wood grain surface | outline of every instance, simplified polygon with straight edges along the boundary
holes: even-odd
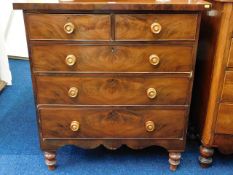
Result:
[[[223,102],[233,102],[233,72],[231,71],[226,71],[224,81],[222,93],[221,100]]]
[[[13,4],[14,5],[14,9],[35,10],[55,10],[59,9],[59,11],[70,10],[167,10],[172,11],[170,10],[176,11],[180,10],[181,11],[197,11],[210,9],[211,5],[211,4],[205,1],[201,0],[172,0],[164,2],[165,1],[145,0],[115,0],[113,4],[112,1],[108,0],[75,0],[71,2],[69,1],[47,0],[21,0]],[[209,5],[207,9],[205,5]]]
[[[35,40],[39,40],[43,39],[48,40],[110,40],[110,16],[106,14],[106,15],[97,14],[99,15],[88,14],[33,14],[27,14],[26,17],[29,39]],[[72,23],[75,29],[73,33],[67,34],[64,30],[64,25],[68,23]]]
[[[228,67],[233,67],[233,40],[232,38],[231,45],[231,46],[228,59]],[[233,34],[233,31],[232,32]]]
[[[52,108],[48,109],[43,109],[39,111],[41,123],[42,130],[42,134],[43,138],[72,138],[76,139],[85,138],[130,138],[146,138],[157,139],[161,138],[165,139],[178,138],[182,138],[184,131],[184,125],[186,110],[174,110],[165,109],[167,110],[159,109],[156,110],[152,109],[113,109],[103,109],[93,108],[95,109],[87,108],[75,108],[71,109],[67,108]],[[155,130],[150,132],[147,131],[145,125],[146,121],[153,121],[155,126]],[[80,129],[77,131],[73,131],[69,128],[72,121],[78,121],[80,124]]]
[[[116,40],[195,40],[197,36],[196,37],[197,27],[197,21],[198,15],[196,14],[139,14],[127,14],[119,15],[121,14],[115,16],[116,26],[116,31],[115,36]],[[161,32],[155,35],[151,30],[151,25],[155,22],[160,24],[162,28]]]
[[[193,54],[194,50],[193,46],[182,46],[170,44],[158,45],[112,45],[101,45],[93,46],[69,44],[47,44],[45,45],[33,45],[31,48],[32,57],[31,58],[32,64],[33,62],[34,71],[60,71],[83,72],[187,72],[192,71],[193,65]],[[76,63],[72,66],[68,66],[65,61],[67,56],[71,54],[76,57]],[[149,61],[149,57],[154,54],[160,57],[160,61],[158,65],[152,65]]]
[[[219,108],[217,120],[215,132],[221,134],[229,134],[233,135],[233,104],[220,104],[220,106]]]
[[[170,77],[148,76],[141,76],[137,77],[136,75],[127,77],[128,76],[111,75],[107,77],[99,75],[95,76],[87,76],[82,75],[78,76],[36,76],[37,95],[37,99],[39,104],[68,104],[91,105],[140,105],[144,104],[175,105],[186,105],[189,92],[190,79],[187,77]],[[71,98],[68,96],[68,92],[71,87],[76,87],[79,91],[77,98]],[[148,88],[155,88],[157,92],[157,96],[153,99],[148,98],[147,93]]]

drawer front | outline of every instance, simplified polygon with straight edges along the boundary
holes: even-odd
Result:
[[[115,36],[116,40],[194,40],[196,37],[197,22],[198,16],[195,14],[138,14],[132,14],[126,15],[116,15],[116,20],[115,18],[116,24],[116,31]]]
[[[44,108],[39,111],[42,133],[42,138],[74,138],[78,139],[85,138],[91,139],[92,138],[144,138],[159,139],[182,138],[183,136],[186,119],[186,110],[176,109],[165,109],[167,110],[159,109],[141,109],[140,107],[134,108],[129,107],[122,109],[114,109],[106,108],[108,109],[98,108]]]
[[[220,104],[217,120],[216,127],[216,133],[223,134],[229,134],[233,135],[233,104]]]
[[[232,38],[231,45],[231,46],[228,59],[228,67],[233,67],[233,40]]]
[[[117,76],[119,75],[105,76],[98,75],[88,76],[81,75],[79,76],[36,76],[37,95],[37,99],[39,104],[69,104],[92,105],[132,105],[149,104],[172,105],[183,105],[187,103],[187,99],[189,92],[189,85],[190,79],[187,77],[169,77],[147,76]]]
[[[110,15],[76,15],[54,14],[28,14],[26,17],[29,36],[30,39],[60,40],[110,40]]]
[[[58,44],[56,45],[38,45],[32,46],[32,59],[34,71],[67,71],[90,72],[159,72],[180,72],[185,71],[187,72],[192,70],[193,56],[193,46],[158,45],[132,46],[100,46],[68,45],[64,45]]]
[[[233,72],[231,71],[226,71],[225,75],[223,88],[221,101],[224,102],[233,102]]]

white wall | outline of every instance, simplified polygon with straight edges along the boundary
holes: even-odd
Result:
[[[14,10],[11,16],[10,24],[9,27],[8,32],[6,36],[6,44],[7,54],[10,58],[12,56],[17,57],[21,57],[28,58],[28,54],[26,38],[24,23],[23,16],[23,12],[20,10]]]
[[[0,79],[4,81],[9,85],[12,83],[11,73],[10,72],[8,60],[6,48],[6,39],[7,29],[9,24],[9,20],[11,16],[12,8],[12,2],[9,0],[1,0],[0,5]]]

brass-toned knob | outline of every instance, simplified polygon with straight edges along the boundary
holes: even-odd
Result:
[[[78,93],[78,88],[74,87],[71,87],[68,92],[69,97],[73,98],[77,97]]]
[[[161,59],[157,56],[159,55],[153,54],[151,56],[150,54],[149,60],[150,64],[155,65],[155,66],[159,64],[160,60]]]
[[[147,121],[145,124],[146,130],[149,132],[151,132],[155,130],[155,125],[153,121]]]
[[[64,27],[64,31],[68,34],[70,34],[74,32],[75,28],[74,24],[70,22],[69,22],[65,24]]]
[[[65,58],[67,59],[65,60],[67,65],[69,66],[73,66],[76,62],[76,57],[73,55],[69,55]]]
[[[76,131],[78,131],[80,127],[80,123],[77,121],[72,121],[70,125],[70,129],[75,132]]]
[[[159,34],[161,32],[162,28],[162,27],[159,23],[155,22],[152,24],[151,25],[151,31],[155,34]]]
[[[147,89],[147,95],[150,99],[154,99],[157,95],[157,92],[155,88],[151,88]]]

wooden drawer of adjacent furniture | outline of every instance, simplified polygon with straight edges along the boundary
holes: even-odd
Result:
[[[35,45],[31,47],[32,60],[34,71],[67,71],[90,72],[161,72],[187,72],[192,70],[193,60],[193,46],[166,45],[145,45],[141,46],[135,45],[129,45],[121,46],[117,45],[113,46],[95,46],[59,44],[53,45]]]
[[[188,96],[190,84],[190,77],[180,77],[150,76],[133,74],[129,75],[102,75],[98,74],[90,75],[80,74],[79,76],[75,75],[53,76],[44,76],[40,75],[36,76],[37,98],[39,104],[68,104],[91,105],[144,105],[149,104],[172,105],[186,105]]]
[[[222,93],[221,101],[224,102],[233,102],[233,71],[226,71],[225,75],[223,88]]]
[[[216,127],[216,133],[223,134],[231,134],[232,136],[233,132],[233,104],[220,104],[217,120]]]
[[[43,138],[86,138],[90,139],[95,138],[141,138],[162,139],[166,139],[183,138],[187,112],[183,109],[158,109],[142,107],[125,107],[116,109],[112,108],[45,108],[39,109],[39,113],[41,125],[42,135]]]
[[[233,67],[233,40],[232,38],[231,45],[231,46],[228,59],[228,67]]]
[[[196,37],[198,18],[197,14],[124,14],[120,15],[120,14],[115,16],[115,36],[116,40],[195,40]]]
[[[80,15],[64,14],[26,14],[26,21],[29,37],[29,39],[50,40],[105,40],[109,40],[111,32],[110,28],[110,24],[111,24],[109,15],[98,15],[84,14]]]

